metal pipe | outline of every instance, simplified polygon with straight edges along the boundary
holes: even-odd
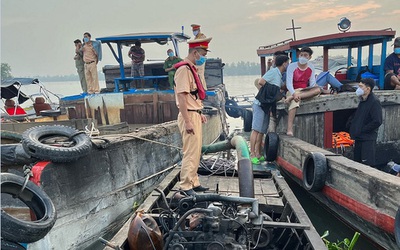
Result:
[[[235,148],[237,153],[238,161],[238,169],[239,187],[240,197],[247,197],[254,198],[254,181],[251,161],[250,160],[250,156],[247,144],[243,137],[239,136],[234,136],[232,139],[208,145],[202,146],[202,153],[213,153],[230,149]]]

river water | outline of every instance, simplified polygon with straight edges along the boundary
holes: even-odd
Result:
[[[341,241],[345,238],[351,239],[355,231],[331,214],[298,185],[286,178],[290,186],[293,190],[296,196],[309,216],[314,226],[321,236],[326,230],[329,230],[330,236],[326,238],[332,242]],[[224,79],[229,96],[240,96],[244,103],[251,104],[250,102],[246,101],[246,97],[252,99],[257,92],[257,90],[254,85],[254,80],[260,76],[254,75],[244,76],[225,76]],[[52,92],[64,96],[77,94],[81,92],[80,84],[77,80],[76,82],[45,82],[43,83],[46,88]],[[371,243],[366,237],[362,236],[358,240],[354,250],[373,250],[378,248]],[[241,128],[243,125],[243,120],[240,118],[229,118],[230,131],[236,128]],[[35,93],[39,92],[39,88],[35,86],[24,86],[25,93]],[[103,82],[99,84],[101,88],[105,88],[105,83]],[[96,247],[90,249],[98,249],[101,247],[96,244]]]

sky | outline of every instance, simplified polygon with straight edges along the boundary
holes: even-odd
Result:
[[[74,39],[82,39],[84,31],[91,32],[92,38],[129,33],[159,31],[173,31],[180,32],[183,25],[185,34],[192,36],[190,24],[196,23],[201,25],[201,31],[208,37],[213,37],[208,57],[221,58],[226,64],[240,61],[259,62],[256,50],[260,46],[276,43],[293,37],[292,31],[285,29],[290,27],[293,18],[296,27],[302,27],[296,33],[296,38],[301,39],[338,32],[337,25],[341,17],[347,17],[352,23],[350,31],[367,30],[377,30],[389,28],[397,31],[396,36],[400,36],[400,9],[399,0],[276,0],[174,0],[170,1],[160,0],[79,0],[1,0],[1,62],[10,64],[13,77],[45,76],[77,74],[74,62]],[[166,50],[160,51],[144,44],[147,59],[166,59]],[[99,63],[98,69],[105,65],[117,64],[107,46],[103,44],[103,60]],[[187,50],[181,50],[181,57],[186,56]],[[128,62],[128,55],[123,59]],[[390,53],[393,47],[388,46]]]

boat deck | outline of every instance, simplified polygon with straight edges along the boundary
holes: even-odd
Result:
[[[258,199],[261,206],[267,206],[271,209],[276,210],[274,211],[283,209],[284,205],[273,180],[272,178],[259,178],[261,179],[254,178],[254,190],[255,198]],[[239,180],[237,177],[227,176],[219,176],[213,175],[211,176],[199,175],[201,185],[211,188],[204,193],[217,193],[222,195],[231,196],[239,196]],[[177,182],[171,191],[175,191],[179,190],[179,182]],[[174,192],[170,192],[171,196]]]

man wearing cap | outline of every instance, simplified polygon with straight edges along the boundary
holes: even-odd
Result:
[[[202,142],[202,124],[207,121],[206,117],[201,113],[203,106],[202,101],[196,91],[198,91],[198,86],[202,86],[200,81],[196,74],[196,70],[195,66],[204,63],[209,43],[212,38],[193,40],[188,42],[189,46],[188,56],[178,64],[187,63],[179,67],[176,71],[174,79],[175,83],[175,91],[176,103],[179,110],[178,119],[178,125],[182,138],[183,150],[183,154],[180,178],[180,189],[189,195],[194,195],[198,192],[209,190],[208,188],[201,186],[198,177],[197,172],[200,162]]]
[[[375,149],[378,129],[382,123],[382,110],[380,102],[376,96],[374,95],[372,91],[375,85],[375,81],[371,78],[366,78],[361,80],[355,93],[361,99],[358,107],[354,114],[354,116],[350,122],[350,132],[351,138],[355,140],[354,157],[355,161],[374,167],[375,165]]]
[[[384,89],[387,90],[400,90],[400,37],[397,37],[394,42],[393,47],[394,45],[394,52],[388,56],[385,60],[384,68],[385,72]]]
[[[98,41],[91,41],[91,34],[85,31],[83,39],[84,43],[82,48],[84,65],[85,69],[85,75],[87,83],[87,88],[88,94],[96,94],[100,92],[97,67],[98,62],[101,61],[102,57],[101,43]]]
[[[196,24],[191,24],[193,35],[195,36],[194,39],[194,40],[199,39],[204,39],[207,37],[202,33],[201,33],[200,29],[200,25]]]
[[[174,89],[175,82],[174,81],[174,77],[176,70],[174,66],[177,63],[183,60],[175,55],[173,50],[172,49],[168,49],[167,52],[168,58],[165,60],[163,68],[164,68],[165,72],[169,73],[168,74],[168,79],[170,86],[171,89]]]
[[[84,65],[83,56],[83,52],[81,51],[82,45],[82,43],[80,39],[76,39],[74,42],[75,46],[75,57],[74,55],[75,64],[80,81],[81,86],[83,93],[87,93],[87,85],[85,75]]]
[[[206,39],[206,36],[202,33],[201,33],[200,29],[200,25],[196,24],[193,24],[191,25],[194,37],[194,40],[202,39]],[[198,65],[197,67],[198,73],[200,77],[203,84],[204,89],[208,90],[207,89],[207,86],[205,78],[205,63],[201,65]]]

